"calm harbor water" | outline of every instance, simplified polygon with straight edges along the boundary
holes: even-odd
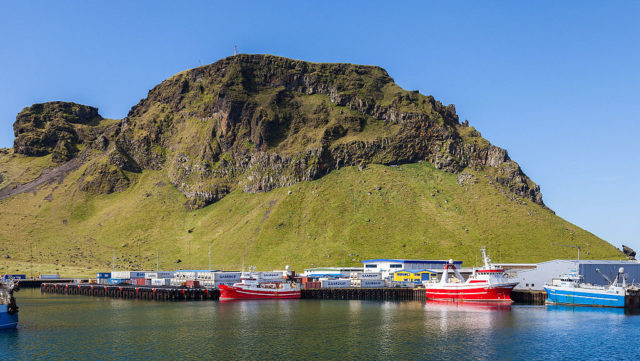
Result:
[[[533,306],[489,307],[409,302],[390,302],[319,300],[192,302],[176,303],[40,294],[39,290],[24,289],[16,294],[20,310],[20,325],[16,331],[0,332],[0,359],[220,359],[508,359],[639,359],[640,316],[625,314],[624,310]]]

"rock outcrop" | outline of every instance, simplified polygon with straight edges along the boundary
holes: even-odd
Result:
[[[92,129],[103,119],[98,113],[98,108],[67,102],[51,102],[41,104],[35,104],[22,110],[17,116],[14,126],[14,149],[16,153],[32,156],[42,156],[52,153],[52,159],[56,162],[64,162],[70,160],[78,151],[78,145],[95,139],[98,132]]]
[[[20,113],[14,127],[16,134],[15,151],[30,155],[54,154],[57,161],[64,161],[76,154],[78,144],[88,144],[87,159],[92,156],[107,157],[86,167],[81,189],[106,193],[125,189],[131,182],[126,173],[149,169],[166,171],[170,182],[186,195],[188,208],[198,208],[220,199],[236,188],[249,192],[261,192],[307,180],[317,179],[336,169],[347,166],[365,167],[372,163],[388,165],[426,161],[445,171],[459,173],[468,168],[486,170],[496,182],[516,195],[543,205],[539,187],[529,179],[503,149],[493,146],[466,122],[461,125],[453,105],[445,106],[432,97],[401,89],[383,68],[348,64],[318,64],[265,55],[239,55],[177,74],[152,89],[117,126],[109,128],[100,134],[79,131],[75,124],[92,124],[101,120],[95,108],[60,102],[34,105]]]
[[[635,260],[636,252],[631,248],[627,246],[623,245],[622,246],[622,250],[629,260]]]

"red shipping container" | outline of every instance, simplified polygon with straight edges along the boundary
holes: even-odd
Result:
[[[199,288],[200,286],[199,281],[195,280],[187,280],[185,286],[188,288]]]
[[[142,286],[146,285],[146,279],[142,278],[139,278],[135,279],[136,283],[135,284],[139,286]]]

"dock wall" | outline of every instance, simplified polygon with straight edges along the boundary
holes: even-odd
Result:
[[[105,285],[85,283],[76,284],[60,283],[41,283],[41,293],[46,293],[66,295],[82,295],[86,296],[165,301],[196,300],[219,300],[220,293],[217,289],[142,286],[122,285]],[[399,288],[321,288],[317,289],[302,289],[301,294],[302,299],[361,300],[398,301],[426,301],[426,293],[424,289]],[[544,304],[547,294],[543,291],[515,291],[511,294],[513,299],[516,303],[529,304]]]

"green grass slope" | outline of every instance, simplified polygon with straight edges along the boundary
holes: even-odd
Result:
[[[619,259],[623,256],[615,247],[536,204],[514,196],[491,182],[481,172],[465,171],[475,175],[476,181],[459,185],[457,175],[438,170],[427,162],[393,167],[373,165],[361,171],[353,167],[343,168],[315,181],[301,183],[264,193],[251,194],[236,190],[218,202],[198,210],[188,212],[183,205],[186,199],[159,171],[145,171],[140,174],[127,174],[136,181],[126,191],[105,195],[94,195],[80,191],[78,185],[84,166],[68,175],[65,180],[41,187],[37,192],[23,193],[0,201],[0,273],[8,272],[86,274],[110,269],[114,250],[118,268],[155,269],[158,249],[161,269],[208,269],[208,250],[211,243],[213,267],[219,269],[239,269],[243,266],[254,265],[261,269],[281,268],[288,264],[297,270],[312,266],[361,265],[361,260],[375,258],[410,258],[461,259],[468,267],[476,263],[480,247],[486,246],[496,262],[535,262],[558,258],[576,258],[575,250],[553,244],[581,245],[583,257],[594,259]],[[9,153],[0,154],[5,183],[12,181],[23,182],[34,178],[34,171],[19,173],[29,161],[31,169],[40,169],[42,165],[38,160]]]

